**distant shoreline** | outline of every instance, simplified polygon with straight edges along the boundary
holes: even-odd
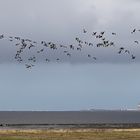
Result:
[[[111,124],[104,123],[100,124],[2,124],[0,125],[0,129],[44,129],[42,130],[47,129],[47,130],[54,129],[140,129],[140,123],[131,123],[117,124],[119,123],[115,124]]]

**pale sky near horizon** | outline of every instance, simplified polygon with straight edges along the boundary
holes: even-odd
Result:
[[[140,41],[140,33],[136,33],[133,37],[130,32],[135,28],[140,30],[140,20],[139,16],[140,2],[139,0],[58,0],[9,0],[0,0],[0,20],[1,18],[0,34],[4,34],[7,36],[19,36],[25,38],[29,38],[33,40],[39,41],[43,40],[52,41],[59,43],[69,44],[74,41],[76,36],[82,37],[82,29],[85,28],[90,32],[95,31],[106,31],[107,33],[116,32],[118,36],[114,39],[117,43],[117,47],[124,45],[132,51],[136,56],[136,60],[132,61],[128,56],[118,56],[117,52],[119,48],[111,49],[103,49],[97,50],[96,54],[99,59],[96,63],[91,63],[84,59],[78,55],[71,61],[64,59],[63,63],[55,63],[45,64],[41,62],[36,65],[33,69],[27,70],[24,65],[14,62],[14,56],[15,48],[6,40],[0,40],[0,110],[80,110],[93,108],[106,109],[136,108],[138,103],[140,103],[140,85],[139,87],[140,79],[140,45],[131,44],[130,42],[136,39]],[[86,39],[91,40],[87,35]]]

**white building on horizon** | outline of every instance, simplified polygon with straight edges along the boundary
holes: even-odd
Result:
[[[137,107],[138,110],[140,110],[140,102]]]

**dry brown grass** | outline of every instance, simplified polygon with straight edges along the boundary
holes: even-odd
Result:
[[[8,130],[0,130],[0,140],[140,140],[140,129],[68,129],[50,130],[35,130],[27,129],[29,130],[15,129],[10,129]]]

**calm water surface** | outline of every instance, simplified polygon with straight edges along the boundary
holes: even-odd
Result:
[[[140,123],[140,111],[63,111],[55,112],[57,111],[49,112],[39,112],[27,111],[29,112],[24,111],[20,111],[16,112],[12,111],[11,112],[7,111],[1,111],[0,114],[0,124],[57,124],[84,124],[105,123]]]

